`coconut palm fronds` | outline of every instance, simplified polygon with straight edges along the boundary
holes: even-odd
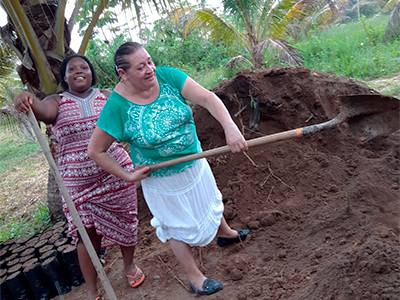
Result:
[[[229,60],[227,64],[226,63],[226,67],[230,68],[241,67],[247,67],[247,65],[250,65],[252,69],[255,69],[255,67],[252,62],[249,58],[243,55],[239,55]]]
[[[17,112],[14,108],[6,107],[2,107],[0,110],[0,126],[2,126],[8,131],[17,136],[22,135],[28,139],[36,142],[36,138],[33,132],[28,118],[25,114],[21,114]]]

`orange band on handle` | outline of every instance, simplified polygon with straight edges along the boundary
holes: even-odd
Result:
[[[302,128],[298,128],[297,130],[296,128],[296,133],[298,137],[301,137],[302,135]]]

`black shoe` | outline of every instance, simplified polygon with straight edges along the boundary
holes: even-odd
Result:
[[[217,245],[221,247],[224,247],[233,244],[238,243],[245,240],[248,234],[250,234],[250,230],[248,229],[238,229],[236,230],[240,236],[232,238],[228,238],[218,237],[217,240]]]
[[[106,248],[102,247],[100,251],[99,258],[100,261],[102,265],[105,265],[106,262],[104,258],[106,252]]]
[[[200,290],[196,288],[189,282],[189,288],[191,292],[200,295],[209,295],[217,292],[223,288],[223,285],[220,283],[216,281],[209,278],[206,278],[202,286],[202,290]]]

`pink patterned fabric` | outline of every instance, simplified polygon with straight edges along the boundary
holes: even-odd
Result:
[[[90,139],[101,111],[108,98],[97,89],[93,89],[92,93],[85,100],[66,92],[62,94],[57,117],[52,127],[59,146],[58,165],[60,172],[69,193],[86,228],[91,228],[95,227],[98,234],[103,236],[102,247],[116,244],[127,247],[137,246],[137,197],[135,184],[126,182],[106,172],[87,156],[87,150]],[[130,157],[122,147],[115,142],[108,151],[125,170],[133,171],[133,167]],[[63,197],[63,209],[69,223],[69,233],[77,243],[78,233]]]

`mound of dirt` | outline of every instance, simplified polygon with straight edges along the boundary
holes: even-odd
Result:
[[[210,158],[209,161],[224,198],[226,219],[233,228],[249,227],[252,233],[242,245],[234,245],[221,249],[214,242],[206,247],[193,249],[196,260],[204,274],[224,283],[224,289],[206,299],[305,299],[397,299],[400,288],[399,251],[399,132],[369,141],[352,136],[344,123],[334,129],[305,137],[252,148],[245,154],[228,154]],[[213,90],[224,102],[237,123],[248,139],[327,121],[337,115],[340,109],[339,95],[378,93],[361,83],[351,79],[324,73],[313,72],[303,67],[290,68],[273,68],[259,72],[241,71],[233,78],[220,84]],[[168,246],[159,242],[149,223],[151,216],[141,196],[139,209],[140,218],[139,243],[136,252],[136,262],[148,276],[145,282],[138,290],[129,288],[123,275],[122,259],[118,248],[107,249],[105,269],[119,299],[192,299],[187,290],[187,278]],[[221,127],[205,109],[195,106],[194,113],[199,137],[205,150],[225,145],[224,133]],[[63,299],[84,299],[84,285],[61,297]]]

